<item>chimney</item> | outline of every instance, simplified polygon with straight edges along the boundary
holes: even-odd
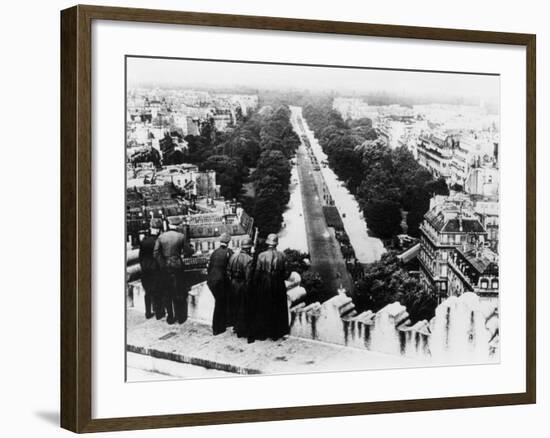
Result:
[[[479,241],[478,240],[477,251],[476,255],[479,259],[480,258],[486,253],[485,248],[483,242]]]

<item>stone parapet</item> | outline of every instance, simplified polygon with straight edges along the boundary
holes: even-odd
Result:
[[[349,346],[387,354],[403,356],[433,362],[439,364],[454,364],[495,362],[499,360],[498,340],[499,336],[499,321],[498,310],[494,304],[480,300],[478,296],[472,293],[466,293],[459,297],[450,297],[437,307],[435,316],[429,321],[419,321],[414,324],[411,323],[406,307],[397,302],[388,305],[377,312],[368,311],[357,314],[351,299],[344,295],[335,296],[322,304],[316,303],[307,306],[299,305],[291,308],[291,335]]]
[[[291,336],[330,343],[413,359],[432,364],[467,364],[499,362],[499,317],[498,308],[492,302],[481,300],[475,293],[466,293],[458,297],[450,297],[437,306],[433,319],[411,323],[406,307],[397,302],[388,305],[377,312],[367,311],[358,313],[350,297],[342,294],[337,295],[321,304],[317,302],[307,305],[301,301],[305,295],[305,290],[295,282],[290,282],[288,292],[289,313],[291,328]],[[191,288],[188,299],[188,313],[191,320],[207,323],[211,322],[214,305],[214,299],[206,283],[202,282]],[[128,282],[127,302],[129,307],[143,309],[143,290],[139,281]]]

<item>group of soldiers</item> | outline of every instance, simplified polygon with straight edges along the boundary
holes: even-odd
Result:
[[[169,218],[167,231],[161,232],[163,223],[161,219],[153,218],[150,223],[150,233],[141,240],[139,251],[139,259],[141,270],[141,280],[145,293],[145,315],[148,319],[154,317],[161,319],[165,316],[168,324],[183,323],[187,320],[187,292],[184,281],[185,274],[182,257],[187,257],[193,254],[192,248],[186,243],[184,234],[179,231],[182,222],[179,217]]]
[[[211,254],[207,270],[207,284],[214,297],[215,303],[212,320],[212,330],[214,335],[219,335],[231,327],[237,336],[247,338],[249,343],[257,340],[280,339],[289,333],[287,298],[285,280],[288,275],[284,254],[277,250],[278,238],[276,234],[270,234],[265,241],[266,250],[252,253],[253,247],[252,240],[247,237],[241,244],[240,249],[234,252],[228,247],[232,237],[224,232],[219,238],[219,247]],[[187,320],[187,305],[188,287],[185,283],[185,275],[182,258],[190,256],[193,251],[186,241],[184,234],[178,230],[181,224],[181,219],[177,217],[169,218],[167,231],[163,232],[161,219],[151,219],[150,232],[140,243],[139,258],[142,275],[142,284],[145,291],[145,317],[161,319],[165,316],[168,324],[183,323]]]

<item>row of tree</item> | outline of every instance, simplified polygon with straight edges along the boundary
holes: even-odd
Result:
[[[375,312],[387,305],[397,301],[406,307],[412,322],[423,320],[430,320],[434,315],[437,304],[437,297],[430,288],[423,286],[417,277],[411,275],[401,264],[395,251],[389,251],[384,253],[379,261],[370,264],[364,268],[363,277],[355,283],[352,299],[358,311],[371,310]]]
[[[449,194],[445,180],[434,178],[430,172],[417,163],[412,154],[405,146],[392,149],[379,137],[370,119],[344,120],[338,112],[332,109],[329,98],[304,107],[303,114],[327,155],[331,167],[354,195],[359,203],[370,230],[380,237],[388,240],[402,232],[402,223],[405,216],[409,235],[418,236],[420,223],[428,209],[431,197],[436,194]],[[395,251],[387,251],[380,260],[365,267],[359,280],[355,283],[352,297],[358,311],[371,310],[376,312],[386,305],[397,301],[406,306],[412,321],[432,318],[437,304],[437,299],[433,291],[421,284],[418,278],[412,275],[401,265]]]
[[[252,176],[254,187],[254,217],[261,236],[265,236],[270,233],[277,233],[280,229],[283,219],[282,215],[286,208],[290,198],[289,187],[291,176],[291,169],[289,160],[295,153],[300,143],[300,139],[293,130],[290,120],[290,109],[286,106],[279,106],[278,108],[264,107],[261,113],[263,121],[260,133],[260,148],[261,152],[257,162],[255,171]]]
[[[221,191],[221,195],[229,199],[238,199],[244,204],[245,208],[254,218],[261,236],[278,232],[281,226],[283,213],[289,200],[290,167],[289,160],[294,154],[300,143],[299,138],[293,130],[290,121],[290,109],[286,106],[282,105],[275,108],[268,106],[245,117],[241,115],[236,126],[224,132],[217,131],[213,122],[207,120],[201,124],[198,136],[189,135],[185,137],[188,147],[183,158],[184,162],[197,164],[201,170],[214,170]],[[243,193],[243,186],[246,182],[253,188],[253,195]]]
[[[406,212],[406,221],[409,234],[416,236],[424,215],[428,211],[430,198],[436,194],[449,194],[448,189],[444,179],[434,179],[430,172],[418,164],[411,152],[404,146],[392,149],[380,139],[369,118],[346,121],[331,107],[330,100],[325,100],[312,105],[307,105],[302,112],[328,157],[330,166],[355,196],[360,205],[370,230],[380,237],[388,239],[402,232],[401,223]]]

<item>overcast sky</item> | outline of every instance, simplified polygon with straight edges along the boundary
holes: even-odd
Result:
[[[197,61],[175,59],[127,58],[127,79],[129,88],[141,85],[149,85],[185,87],[232,88],[244,87],[262,89],[326,91],[334,91],[339,94],[352,94],[387,93],[404,97],[423,96],[433,96],[454,98],[459,97],[475,101],[483,101],[494,104],[498,103],[499,91],[499,77],[484,75],[363,69],[259,64],[231,62]]]

